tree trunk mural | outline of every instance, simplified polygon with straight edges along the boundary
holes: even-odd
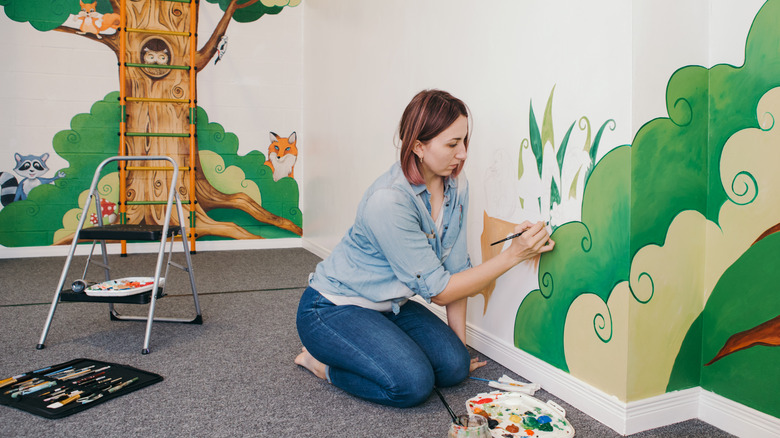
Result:
[[[197,99],[197,95],[190,96],[190,75],[188,70],[153,67],[161,65],[190,66],[190,20],[197,20],[197,10],[187,3],[158,0],[126,0],[126,29],[146,29],[150,32],[126,32],[125,63],[146,64],[151,67],[127,67],[125,75],[126,96],[134,98],[146,98],[180,100]],[[185,137],[141,136],[126,136],[127,155],[161,155],[173,157],[180,167],[189,167],[195,171],[195,208],[197,238],[209,235],[240,239],[255,239],[260,237],[231,222],[219,222],[209,217],[208,211],[219,208],[241,209],[258,221],[301,235],[302,229],[290,220],[270,213],[245,193],[225,194],[213,187],[205,178],[196,149],[193,163],[189,162],[189,139]],[[126,129],[128,133],[185,133],[189,132],[190,114],[188,104],[180,102],[128,101],[126,107]],[[191,199],[188,171],[181,171],[177,180],[172,180],[173,172],[162,170],[128,170],[126,180],[127,201],[165,201],[170,187],[174,184],[182,201]],[[218,42],[224,34],[236,10],[256,4],[257,0],[243,1],[231,0],[211,37],[195,55],[196,74],[204,69],[216,52]],[[164,219],[164,205],[127,205],[127,224],[160,224]],[[63,32],[78,34],[104,44],[120,57],[120,31],[109,36],[64,26],[54,29]],[[110,0],[117,19],[121,6],[119,0]],[[146,162],[145,166],[164,166],[168,163]],[[114,14],[104,14],[103,23],[107,22]]]
[[[780,346],[780,314],[778,316],[755,327],[735,334],[729,337],[721,349],[705,366],[711,365],[722,358],[738,351],[760,345],[765,346]]]

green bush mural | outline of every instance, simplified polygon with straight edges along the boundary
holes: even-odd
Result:
[[[60,236],[66,239],[75,229],[77,220],[63,230],[63,219],[69,211],[76,209],[75,214],[80,214],[83,200],[79,197],[89,188],[94,171],[103,160],[116,154],[119,113],[118,92],[113,92],[93,105],[89,114],[79,114],[73,118],[70,130],[64,130],[55,135],[53,142],[55,152],[70,163],[64,170],[66,177],[34,189],[27,200],[13,202],[0,211],[0,244],[10,247],[19,246],[43,246],[57,243]],[[262,196],[262,206],[272,213],[290,220],[300,226],[303,217],[298,206],[299,194],[297,181],[286,177],[274,183],[270,168],[264,165],[265,157],[260,151],[252,151],[242,157],[237,154],[240,139],[232,133],[226,133],[221,125],[210,122],[204,109],[198,107],[198,128],[201,155],[212,153],[217,159],[205,160],[212,165],[207,174],[216,187],[235,188],[225,193],[244,191],[251,194],[251,183]],[[235,210],[224,209],[214,212],[221,220],[235,222],[263,238],[296,237],[294,233],[265,224],[259,224],[254,219]],[[100,185],[101,197],[117,196],[118,186]],[[236,179],[229,169],[240,170],[243,179]]]
[[[62,131],[56,134],[53,140],[54,151],[69,163],[69,167],[61,170],[67,175],[51,184],[42,185],[32,190],[26,200],[13,202],[0,211],[0,244],[10,247],[53,245],[55,232],[62,227],[63,218],[70,209],[77,208],[79,195],[89,188],[95,169],[106,158],[117,155],[119,108],[117,101],[117,93],[112,93],[102,100],[93,104],[89,114],[78,114],[71,120],[71,129]]]
[[[773,145],[779,94],[773,90],[780,85],[780,1],[770,0],[759,10],[747,39],[744,65],[688,66],[677,70],[669,80],[666,95],[668,117],[650,120],[638,131],[632,144],[614,149],[598,162],[585,187],[581,220],[560,225],[553,234],[556,250],[540,258],[539,288],[527,295],[518,310],[515,323],[515,346],[604,390],[616,381],[614,392],[623,400],[637,400],[677,389],[701,386],[769,414],[780,416],[776,398],[780,382],[772,378],[780,353],[771,339],[780,338],[780,323],[773,323],[780,314],[776,293],[777,273],[770,265],[780,241],[773,233],[780,218],[773,211],[775,178],[763,168],[777,162],[780,152]],[[706,366],[732,338],[753,329],[755,342]],[[623,378],[604,360],[622,360]],[[598,368],[612,372],[611,376],[599,375]]]

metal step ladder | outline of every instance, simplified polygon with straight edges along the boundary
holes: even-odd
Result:
[[[177,181],[179,170],[173,158],[161,156],[115,156],[105,160],[100,164],[95,172],[88,194],[50,309],[37,349],[43,349],[59,301],[96,302],[109,303],[111,320],[147,321],[142,354],[148,354],[153,321],[202,324],[202,316],[197,294],[190,253],[186,236],[184,211],[174,183],[170,185],[166,206],[165,217],[162,225],[138,225],[126,224],[104,225],[101,213],[101,201],[97,187],[102,171],[106,165],[113,162],[142,161],[166,161],[170,163],[173,173],[172,182]],[[120,297],[100,297],[90,296],[85,293],[65,289],[66,280],[78,243],[82,240],[92,240],[92,244],[81,279],[86,279],[90,264],[104,269],[106,282],[112,280],[109,266],[106,241],[159,241],[159,246],[152,289],[148,292]],[[188,273],[191,290],[194,302],[195,314],[194,318],[154,318],[156,300],[164,296],[162,280],[168,278],[170,267],[178,268]],[[114,308],[114,303],[149,304],[148,316],[121,316]],[[176,235],[180,236],[183,251],[186,261],[186,266],[172,261],[174,242]],[[84,228],[90,205],[93,200],[97,210],[97,226]],[[95,248],[99,244],[102,257],[100,261],[93,259]],[[172,211],[175,203],[176,216],[175,224],[171,224]],[[165,275],[161,275],[164,261],[166,265]]]

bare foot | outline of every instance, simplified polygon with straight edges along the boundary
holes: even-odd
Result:
[[[310,371],[316,376],[324,380],[327,378],[326,373],[326,365],[316,359],[309,353],[305,347],[303,347],[302,352],[296,357],[294,362],[298,365],[302,366]]]

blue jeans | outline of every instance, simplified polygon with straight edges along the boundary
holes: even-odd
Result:
[[[328,379],[332,384],[357,397],[381,404],[398,407],[411,407],[424,402],[432,391],[434,385],[443,387],[456,385],[469,375],[470,356],[468,350],[449,326],[418,302],[410,301],[403,305],[398,315],[391,312],[381,312],[350,305],[336,306],[309,286],[301,297],[297,315],[297,329],[303,344],[313,357],[328,366]]]

